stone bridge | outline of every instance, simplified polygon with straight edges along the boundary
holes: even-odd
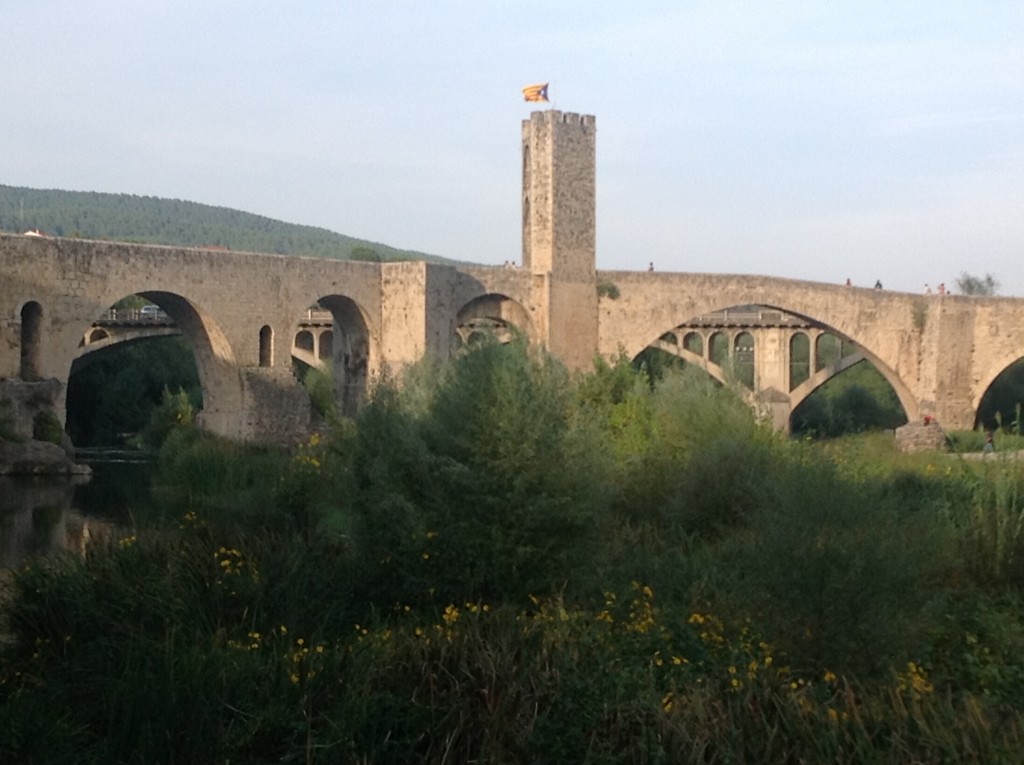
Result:
[[[619,299],[600,299],[600,354],[612,354],[619,346],[631,357],[692,317],[729,306],[752,304],[772,308],[805,320],[812,327],[807,340],[813,340],[823,330],[853,344],[861,356],[871,362],[892,385],[910,421],[929,413],[950,428],[973,428],[978,404],[995,378],[1024,354],[1024,338],[1017,331],[1024,321],[1024,300],[943,295],[920,295],[747,275],[712,275],[636,272],[601,272],[599,278],[616,286]],[[790,329],[758,336],[754,353],[758,378],[755,387],[767,405],[774,404],[777,424],[816,387],[861,358],[848,357],[823,374],[818,371],[800,389],[792,384],[793,337],[802,333]]]
[[[312,421],[309,399],[291,372],[296,349],[313,361],[330,358],[341,410],[351,412],[374,377],[395,373],[426,356],[449,357],[476,326],[514,326],[574,369],[588,368],[596,355],[633,357],[652,345],[723,367],[713,346],[753,358],[752,393],[784,428],[795,404],[856,357],[869,359],[893,386],[910,420],[929,414],[948,427],[972,428],[980,400],[996,376],[1024,354],[1024,299],[910,294],[761,276],[595,270],[595,118],[553,111],[536,112],[523,125],[523,259],[521,267],[459,267],[418,262],[376,263],[0,234],[0,378],[67,380],[72,364],[108,309],[127,295],[139,295],[163,309],[193,348],[204,396],[201,423],[210,430],[238,439],[291,439],[309,431]],[[760,306],[798,318],[799,324],[745,333],[740,325],[701,335],[701,353],[687,331],[697,319],[734,306]],[[795,352],[824,333],[834,334],[855,349],[855,354],[801,376]],[[309,328],[311,305],[330,313],[330,327]]]

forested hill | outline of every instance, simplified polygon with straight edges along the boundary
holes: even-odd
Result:
[[[434,262],[454,262],[444,258],[358,239],[317,227],[287,223],[242,211],[179,200],[126,194],[35,189],[0,185],[0,231],[21,233],[34,228],[55,236],[199,247],[225,247],[232,250],[366,260],[426,260]]]

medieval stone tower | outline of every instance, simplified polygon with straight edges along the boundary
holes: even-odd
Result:
[[[596,213],[595,148],[596,125],[594,117],[550,110],[532,113],[522,126],[523,166],[523,266],[533,277],[532,293],[538,334],[545,346],[573,369],[589,368],[598,349],[598,309],[596,283],[595,229]]]

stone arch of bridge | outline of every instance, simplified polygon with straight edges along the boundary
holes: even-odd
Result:
[[[1002,355],[991,364],[975,385],[972,394],[971,404],[975,417],[975,426],[977,426],[977,416],[983,399],[998,377],[1016,362],[1024,358],[1024,354],[1020,351],[1012,351]]]
[[[340,414],[353,415],[365,397],[376,352],[374,338],[366,312],[353,298],[342,294],[328,294],[312,302],[332,314],[332,329],[329,360],[333,378],[336,403]],[[293,353],[294,357],[311,366],[317,366],[328,360],[315,346],[305,350],[307,355],[305,359]],[[298,323],[292,328],[292,337],[296,337],[299,330]]]
[[[683,344],[668,342],[663,334],[650,346],[676,356],[691,365],[704,371],[721,384],[726,385],[728,380],[726,370],[703,356],[687,349]],[[631,360],[636,361],[639,354]]]
[[[720,383],[726,384],[733,378],[749,390],[753,390],[753,379],[743,379],[736,363],[738,354],[746,354],[739,362],[748,365],[752,374],[757,355],[760,351],[758,338],[743,327],[694,329],[687,326],[683,333],[677,329],[663,334],[649,346],[669,353],[705,371]],[[701,348],[699,352],[691,350],[690,345]],[[631,358],[634,362],[643,350]]]
[[[162,334],[183,334],[192,352],[203,396],[203,408],[197,417],[200,424],[215,432],[231,435],[237,431],[237,414],[244,409],[245,398],[234,351],[213,315],[185,296],[170,291],[140,290],[129,294],[136,294],[157,305],[172,319],[176,328]],[[81,365],[90,352],[115,344],[109,339],[79,347],[68,368],[69,374],[73,365]],[[83,338],[87,336],[94,322],[101,318],[98,314],[80,331]],[[126,294],[111,296],[107,305],[112,305]]]
[[[320,327],[302,328],[294,335],[291,350],[292,357],[309,366],[329,367],[333,356],[333,316],[332,323],[328,328]]]
[[[871,350],[844,333],[829,325],[812,318],[791,312],[795,315],[817,324],[844,343],[852,343],[857,349],[858,361],[866,360],[872,364],[893,389],[908,421],[916,421],[920,415],[920,406],[918,400],[903,379],[882,359]],[[816,372],[811,379],[815,379],[819,373],[824,373],[834,367],[833,372],[827,376],[823,375],[818,387],[828,380],[853,366],[854,362],[844,366],[842,357],[830,366]],[[794,409],[799,402],[793,404]],[[813,392],[812,388],[807,394]]]
[[[178,335],[182,333],[175,327],[150,328],[137,332],[111,332],[104,328],[92,328],[88,331],[79,346],[74,362],[74,369],[79,370],[90,364],[100,352],[113,347],[146,340],[151,338]]]
[[[760,302],[733,303],[730,305],[756,305],[798,318],[837,338],[840,342],[853,344],[858,350],[859,360],[869,360],[893,388],[908,420],[913,421],[919,417],[920,409],[918,401],[902,378],[882,359],[855,339],[828,323],[805,312],[780,303],[761,301]],[[697,316],[713,313],[721,308],[710,307],[702,313],[683,317],[670,327],[661,326],[646,329],[647,342],[637,349],[626,349],[630,358],[634,358],[645,348],[655,346],[659,339],[668,332],[676,332]],[[853,365],[843,365],[840,360],[814,373],[811,379],[818,380],[816,386],[804,388],[810,380],[797,387],[802,390],[800,401],[829,379]],[[731,348],[736,333],[726,333]],[[797,401],[790,404],[790,414],[796,407]],[[711,333],[706,344],[710,347]],[[792,391],[788,397],[793,402]],[[812,342],[812,354],[815,346]]]
[[[477,297],[464,304],[459,310],[456,317],[456,332],[460,340],[464,343],[470,340],[474,332],[489,332],[497,334],[500,340],[509,340],[512,333],[519,333],[531,342],[534,338],[534,328],[528,312],[522,304],[506,295],[498,293],[489,293]]]
[[[834,377],[866,359],[861,351],[856,352],[841,358],[817,371],[790,392],[791,408],[795,411],[798,406],[816,390]]]

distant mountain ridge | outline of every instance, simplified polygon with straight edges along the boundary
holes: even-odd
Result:
[[[210,247],[266,253],[304,255],[343,259],[393,261],[400,260],[421,260],[454,264],[454,260],[359,239],[313,226],[293,224],[233,209],[180,200],[127,194],[38,189],[0,185],[0,231],[19,233],[34,229],[56,236],[196,247]]]

